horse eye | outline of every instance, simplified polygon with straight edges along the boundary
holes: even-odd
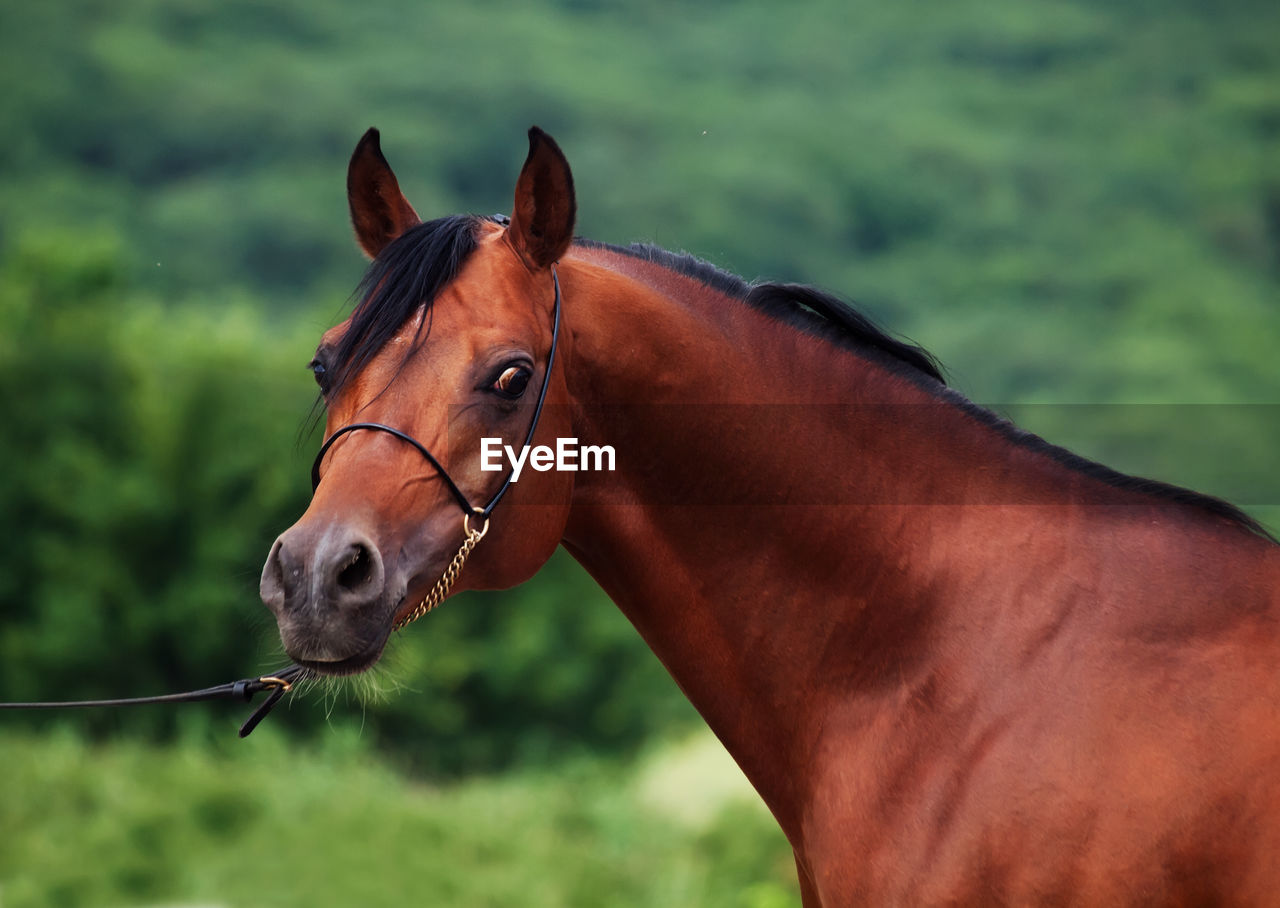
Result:
[[[511,399],[519,398],[525,391],[531,376],[530,370],[522,366],[511,366],[504,370],[494,382],[491,387],[493,391],[504,397]]]
[[[328,390],[328,383],[329,385],[327,370],[323,363],[317,360],[313,360],[308,364],[308,368],[312,371],[316,381],[322,392]]]

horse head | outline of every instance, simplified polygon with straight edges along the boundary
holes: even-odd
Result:
[[[356,148],[348,171],[348,197],[356,238],[372,263],[359,291],[360,301],[349,318],[323,335],[311,365],[324,400],[327,442],[315,464],[313,498],[302,517],[276,540],[264,565],[260,596],[276,617],[285,649],[298,663],[325,674],[359,673],[378,661],[392,630],[426,610],[433,588],[454,569],[459,544],[488,533],[456,588],[503,588],[525,581],[537,571],[558,545],[568,518],[573,473],[525,470],[514,484],[480,457],[484,438],[516,447],[530,440],[545,398],[538,439],[570,435],[564,376],[549,361],[558,338],[559,284],[553,267],[572,242],[576,206],[570,169],[555,141],[534,127],[510,217],[453,216],[423,223],[403,194],[371,128]],[[505,493],[503,512],[489,533],[490,512]]]

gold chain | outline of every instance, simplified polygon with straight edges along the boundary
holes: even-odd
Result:
[[[413,611],[393,625],[393,631],[398,631],[420,618],[442,603],[459,576],[467,559],[474,548],[487,533],[489,528],[489,517],[478,510],[464,515],[463,526],[466,537],[458,551],[430,592],[417,606]],[[471,526],[471,516],[478,516],[484,521],[479,530]]]

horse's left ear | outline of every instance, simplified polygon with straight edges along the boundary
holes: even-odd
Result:
[[[512,245],[531,268],[542,269],[557,261],[571,245],[576,214],[576,204],[572,176],[567,160],[553,139],[536,126],[529,130],[529,153],[517,182],[509,232]]]

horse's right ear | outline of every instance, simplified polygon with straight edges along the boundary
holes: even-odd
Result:
[[[401,192],[394,174],[381,152],[378,129],[370,128],[358,143],[350,161],[347,179],[348,200],[353,224],[358,243],[368,257],[375,258],[386,245],[410,228],[422,222]]]

